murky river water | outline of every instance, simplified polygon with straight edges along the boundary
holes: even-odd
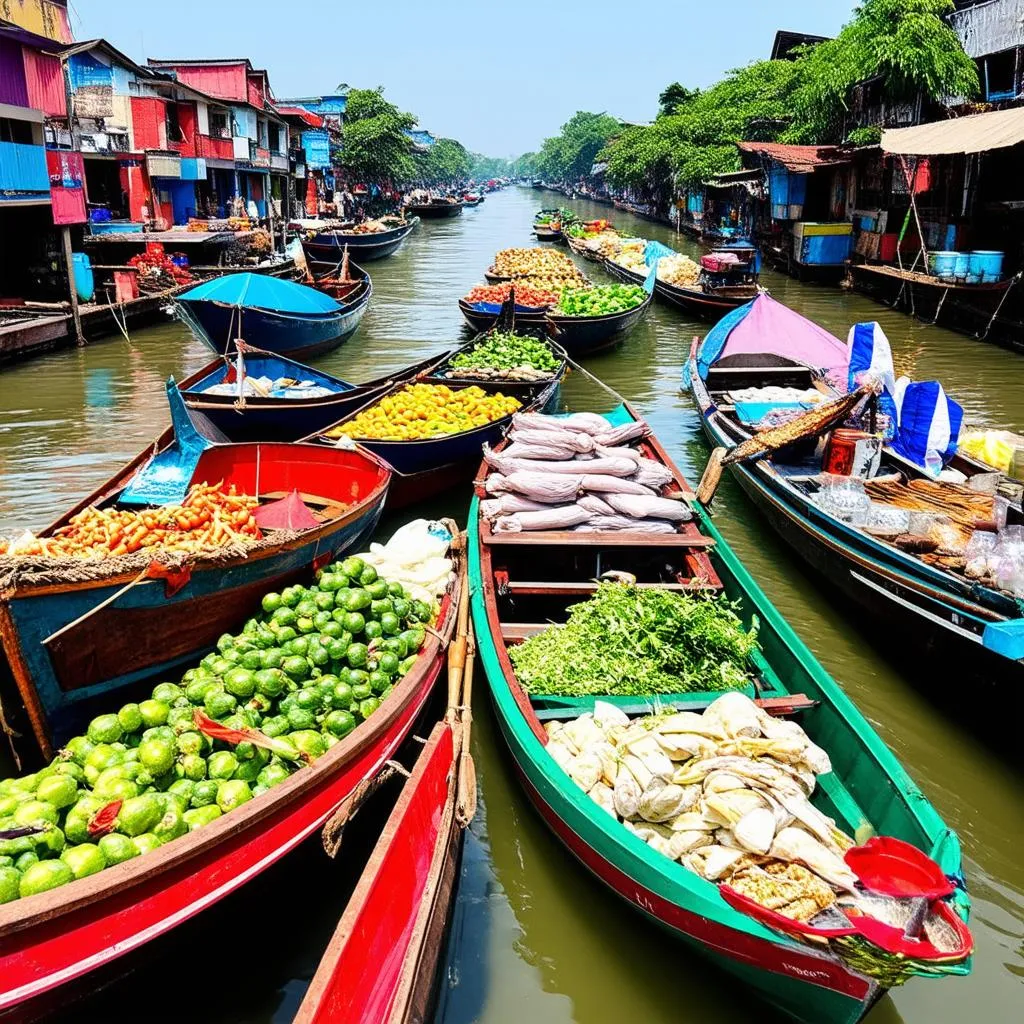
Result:
[[[480,672],[474,744],[483,804],[466,847],[451,963],[438,1017],[446,1024],[669,1022],[763,1021],[767,1011],[598,889],[546,832],[521,795],[499,742]],[[774,602],[865,713],[964,843],[977,949],[975,971],[969,979],[913,983],[880,1003],[870,1023],[1021,1020],[1024,997],[1024,804],[1020,753],[999,755],[958,728],[956,710],[938,709],[927,697],[932,680],[912,666],[897,670],[772,535],[728,478],[716,498],[717,523]],[[77,351],[69,350],[0,371],[0,534],[43,525],[95,487],[158,433],[166,421],[164,379],[189,373],[209,358],[177,322],[167,323]],[[212,973],[232,989],[206,1002],[194,977],[188,1016],[199,1021],[289,1021],[340,908],[340,882],[312,851],[304,851],[305,867],[281,866],[220,914],[181,939],[160,944],[159,959],[107,994],[104,1006],[146,1006],[146,1016],[168,1019],[155,1005],[182,991],[179,983],[212,947],[239,966]],[[498,247],[530,244],[532,213],[556,197],[512,188],[456,220],[425,223],[398,255],[373,265],[374,302],[355,338],[318,365],[352,381],[366,379],[449,347],[463,335],[456,299],[479,280]],[[906,318],[857,295],[765,273],[764,284],[780,299],[844,338],[851,322],[878,319],[892,342],[897,369],[918,379],[939,378],[975,420],[1024,429],[1024,357]],[[621,350],[588,362],[588,368],[641,408],[687,476],[698,478],[707,454],[692,403],[679,389],[679,372],[693,336],[706,328],[658,304]],[[694,254],[696,247],[670,230],[614,212],[621,227]],[[1015,707],[992,707],[993,720],[1015,714],[1024,733],[1020,701]],[[607,208],[573,204],[591,216],[612,216]],[[248,953],[233,957],[225,947],[241,941]],[[448,512],[462,519],[467,504],[460,499]],[[259,970],[246,969],[250,954],[259,957]]]

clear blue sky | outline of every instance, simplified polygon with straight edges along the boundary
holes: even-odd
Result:
[[[659,90],[676,79],[688,86],[708,86],[731,68],[768,56],[777,28],[831,36],[849,19],[855,0],[718,0],[649,0],[645,2],[594,0],[429,0],[370,3],[347,0],[141,0],[71,0],[76,38],[103,37],[135,59],[248,56],[256,66],[267,68],[277,97],[329,92],[342,81],[356,87],[385,86],[387,99],[418,115],[421,125],[438,135],[457,138],[473,151],[508,157],[535,148],[577,110],[606,111],[630,121],[647,121],[655,115]]]

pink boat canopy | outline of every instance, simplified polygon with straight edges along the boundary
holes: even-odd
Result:
[[[816,324],[764,293],[760,293],[752,302],[728,314],[708,334],[700,350],[697,366],[703,379],[711,366],[724,357],[743,353],[756,354],[768,353],[795,360],[813,367],[830,371],[832,377],[844,377],[850,359],[847,345]]]

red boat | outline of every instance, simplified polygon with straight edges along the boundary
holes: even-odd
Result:
[[[444,946],[444,932],[454,892],[461,831],[456,815],[457,771],[461,747],[461,732],[458,723],[447,720],[436,725],[420,755],[333,936],[294,1022],[298,1024],[325,1024],[344,1021],[384,1024],[426,1019],[431,1004],[437,963]]]
[[[0,1019],[23,1022],[34,1019],[68,1000],[65,986],[149,942],[233,892],[309,838],[364,781],[377,775],[406,739],[427,702],[445,662],[445,653],[457,624],[462,576],[444,596],[438,624],[427,636],[418,661],[369,719],[307,768],[223,818],[145,855],[58,889],[0,907]],[[461,549],[453,557],[464,558]]]
[[[399,1024],[430,1019],[433,1010],[436,975],[455,887],[462,832],[475,813],[475,771],[469,749],[473,661],[476,653],[468,621],[469,588],[464,578],[457,639],[449,647],[449,707],[444,719],[435,725],[373,851],[295,1018],[295,1024],[330,1024],[343,1021]]]

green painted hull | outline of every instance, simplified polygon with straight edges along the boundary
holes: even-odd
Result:
[[[740,980],[785,1014],[808,1024],[854,1024],[885,991],[835,958],[767,929],[731,907],[720,897],[717,887],[649,848],[589,799],[550,758],[524,716],[506,679],[485,594],[478,530],[478,500],[474,498],[469,517],[469,566],[474,626],[499,723],[525,789],[544,820],[585,866],[620,896]],[[852,831],[867,821],[877,833],[897,836],[928,852],[949,876],[961,877],[960,844],[879,737],[769,601],[701,509],[700,530],[717,541],[710,555],[729,598],[741,601],[744,618],[759,618],[763,677],[774,685],[774,695],[802,693],[821,703],[802,714],[801,723],[830,754],[835,772],[820,779],[816,803]],[[962,887],[955,896],[958,910],[966,920],[970,900]]]

